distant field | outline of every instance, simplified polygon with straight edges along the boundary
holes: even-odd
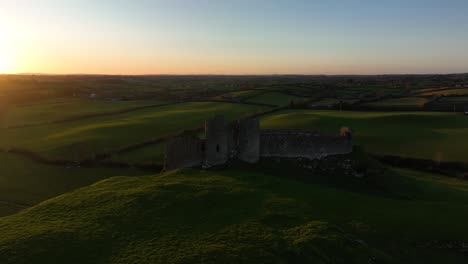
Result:
[[[86,186],[103,179],[112,176],[125,176],[140,175],[145,174],[132,169],[78,168],[69,168],[57,166],[51,166],[39,164],[12,154],[4,153],[0,152],[0,217],[9,214],[13,213],[24,208],[24,206],[32,206],[42,201],[80,187]]]
[[[287,105],[293,100],[297,102],[303,101],[305,99],[302,97],[292,96],[277,92],[272,92],[268,93],[264,93],[249,99],[247,102],[257,103],[270,104],[274,105],[281,106]]]
[[[339,100],[335,98],[327,98],[317,101],[311,103],[311,105],[325,106],[329,106],[330,107],[336,104],[339,104],[340,100]]]
[[[260,94],[260,93],[264,93],[264,91],[258,90],[248,90],[244,91],[241,91],[229,93],[231,95],[233,95],[236,99],[243,100],[243,99],[247,98]],[[215,99],[226,99],[222,96],[224,95],[219,96],[215,97]]]
[[[340,103],[341,102],[351,104],[356,102],[359,100],[346,99],[328,98],[324,98],[324,99],[310,103],[310,105],[320,106],[324,106],[331,107]]]
[[[387,107],[422,107],[425,103],[429,101],[427,98],[421,97],[403,97],[405,98],[387,99],[383,100],[369,103],[363,104],[364,106]]]
[[[405,89],[401,88],[379,87],[367,86],[365,87],[354,87],[343,89],[338,90],[337,93],[338,96],[344,96],[358,98],[365,96],[365,97],[375,95],[375,96],[394,95],[400,95],[405,93],[406,91]]]
[[[465,89],[452,89],[437,91],[423,93],[422,95],[427,96],[433,96],[450,95],[468,95],[468,88],[463,88]]]
[[[80,160],[87,157],[146,140],[180,132],[185,129],[201,126],[206,119],[219,114],[223,114],[230,120],[270,108],[267,107],[226,103],[197,102],[180,104],[151,109],[146,109],[119,115],[94,118],[66,123],[46,125],[34,127],[13,129],[0,129],[0,148],[19,147],[35,151],[50,157]]]
[[[320,130],[337,133],[341,126],[349,126],[355,131],[354,135],[356,143],[364,146],[367,151],[378,153],[447,161],[459,161],[468,162],[467,150],[468,146],[468,126],[468,117],[460,114],[424,112],[349,112],[303,110],[288,110],[266,116],[261,119],[261,128],[284,129],[309,129]]]
[[[143,106],[162,104],[162,102],[148,100],[130,101],[116,101],[102,100],[80,99],[56,99],[36,104],[12,106],[9,107],[4,118],[4,123],[0,125],[6,126],[10,126],[41,123],[59,120],[72,117],[94,114],[105,113]]]

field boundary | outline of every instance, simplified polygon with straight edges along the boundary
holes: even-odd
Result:
[[[384,155],[369,153],[369,154],[381,162],[392,166],[412,169],[440,174],[464,179],[468,180],[468,163],[461,162],[439,161],[425,159],[406,157],[391,155]]]
[[[31,160],[38,163],[47,165],[65,167],[76,167],[95,168],[99,167],[116,168],[136,168],[144,170],[149,170],[153,171],[156,170],[160,171],[164,168],[162,164],[144,163],[130,163],[122,162],[106,161],[90,159],[86,159],[81,161],[66,160],[60,159],[53,159],[45,157],[38,153],[29,150],[17,148],[13,148],[6,150],[1,150],[1,152],[12,154]]]

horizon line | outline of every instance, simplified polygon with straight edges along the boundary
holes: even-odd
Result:
[[[468,72],[437,73],[383,73],[363,74],[341,73],[334,74],[320,73],[313,74],[313,73],[308,74],[296,73],[276,73],[254,74],[237,74],[195,73],[189,73],[185,74],[179,73],[159,73],[133,74],[111,73],[39,73],[0,73],[0,76],[10,75],[23,76],[30,76],[34,75],[43,76],[403,76],[430,75],[467,75]]]

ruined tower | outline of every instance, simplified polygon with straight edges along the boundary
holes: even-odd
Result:
[[[205,122],[205,134],[206,138],[205,145],[205,156],[204,167],[210,167],[227,163],[229,150],[228,147],[228,132],[227,125],[225,121],[223,116],[217,116],[212,119]]]
[[[252,118],[239,121],[238,144],[238,151],[237,156],[239,160],[251,163],[255,163],[258,162],[260,154],[260,131],[259,120],[256,118]]]

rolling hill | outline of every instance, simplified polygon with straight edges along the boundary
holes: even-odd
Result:
[[[466,263],[467,257],[461,253],[463,248],[457,248],[457,242],[468,240],[468,228],[465,222],[468,210],[468,182],[408,171],[388,169],[362,155],[355,153],[310,163],[311,169],[304,170],[291,163],[266,160],[255,166],[236,164],[222,170],[205,171],[193,169],[178,170],[152,176],[114,177],[57,197],[14,215],[0,218],[0,263],[247,263],[441,263]],[[444,247],[445,243],[452,243],[453,247]]]

